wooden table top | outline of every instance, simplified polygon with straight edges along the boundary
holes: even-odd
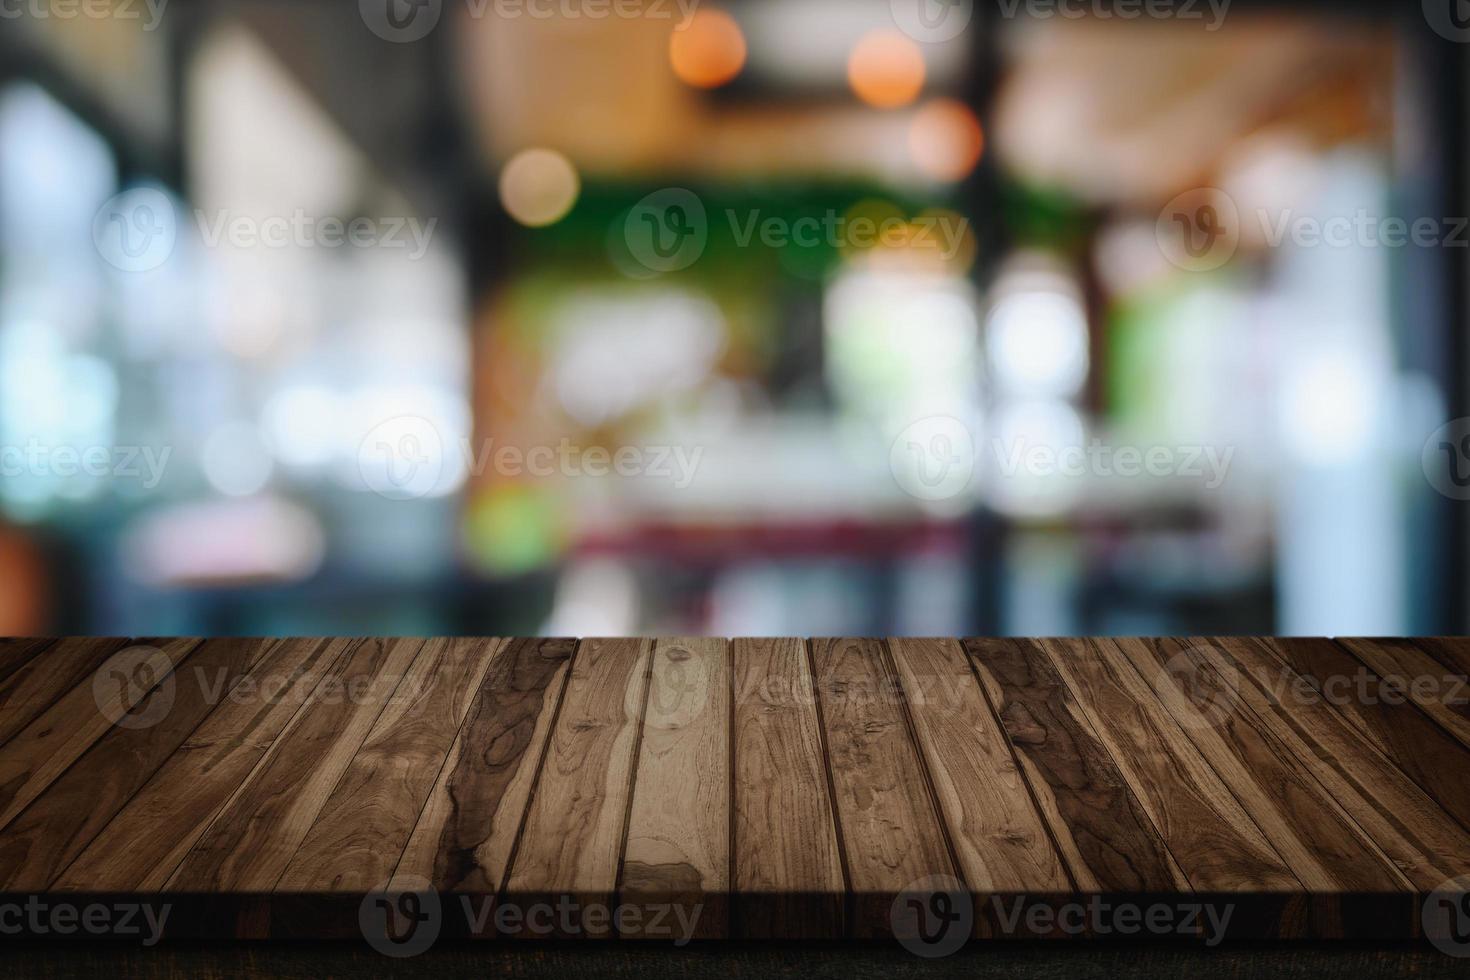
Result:
[[[453,928],[470,933],[525,932],[520,916],[537,902],[573,908],[550,928],[552,935],[661,936],[654,909],[695,937],[816,938],[924,935],[953,920],[978,937],[1128,932],[1098,907],[1133,903],[1157,931],[1231,936],[1414,938],[1428,929],[1436,897],[1470,883],[1470,640],[1270,639],[176,639],[0,640],[0,894],[183,897],[172,928],[182,935],[347,935],[376,896],[427,896],[441,907],[476,896],[509,917],[469,916]]]

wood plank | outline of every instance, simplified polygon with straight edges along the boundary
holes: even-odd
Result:
[[[57,642],[53,637],[12,637],[0,639],[0,686],[37,655]],[[0,707],[4,704],[3,695],[0,695]]]
[[[727,642],[722,639],[659,639],[654,648],[622,870],[620,903],[641,911],[627,911],[620,935],[683,940],[721,938],[729,936],[731,735],[731,672]],[[687,935],[679,929],[690,923],[693,927]]]
[[[1447,668],[1413,641],[1405,639],[1388,639],[1338,638],[1338,642],[1378,676],[1380,696],[1389,704],[1413,703],[1465,746],[1470,748],[1470,689],[1463,674]]]
[[[66,695],[84,684],[90,684],[97,669],[110,657],[129,644],[127,638],[67,638],[56,641],[44,656],[33,657],[13,671],[0,685],[0,746],[5,745]]]
[[[346,639],[286,639],[274,645],[141,790],[64,872],[54,886],[59,890],[156,892],[160,890],[223,807],[239,792],[252,771],[300,709],[325,674],[354,641]]]
[[[488,667],[507,641],[483,639],[437,639],[429,641],[327,800],[313,826],[275,887],[277,891],[366,893],[386,884],[398,863]]]
[[[923,763],[910,735],[902,699],[885,648],[878,640],[829,638],[811,640],[813,671],[836,805],[837,822],[847,862],[852,898],[850,923],[854,937],[875,938],[893,936],[892,906],[895,900],[935,879],[960,880],[923,771]]]
[[[314,822],[323,804],[424,644],[422,640],[368,638],[358,642],[339,659],[340,671],[335,668],[323,679],[291,725],[259,763],[240,793],[222,810],[167,883],[168,890],[265,892],[272,889]]]
[[[1312,891],[1310,934],[1317,938],[1344,938],[1387,926],[1393,935],[1411,934],[1414,908],[1408,897],[1410,883],[1381,848],[1301,764],[1238,694],[1239,678],[1220,674],[1207,659],[1209,646],[1176,639],[1121,639],[1098,644],[1105,656],[1111,650],[1131,664],[1222,779],[1296,874]]]
[[[185,638],[128,644],[117,649],[111,656],[101,657],[94,669],[77,680],[69,670],[67,680],[77,682],[0,750],[0,828],[7,825],[91,747],[100,740],[161,684],[170,693],[176,684],[172,676],[176,666],[201,645],[198,639]],[[90,666],[98,659],[98,648],[87,646],[77,657]],[[111,649],[111,640],[101,650]]]
[[[396,878],[403,882],[426,883],[439,890],[493,895],[505,884],[505,873],[563,691],[576,643],[568,639],[514,639],[500,649],[489,667],[464,726],[457,737],[397,867]]]
[[[804,643],[797,639],[735,639],[732,650],[735,688],[733,809],[734,888],[737,894],[732,926],[741,937],[757,939],[833,939],[842,936],[845,881],[833,814],[811,674]]]
[[[584,639],[577,648],[575,661],[545,759],[511,863],[505,899],[513,903],[571,902],[575,910],[567,915],[571,928],[556,930],[576,936],[610,936],[613,926],[605,913],[615,898],[635,768],[652,641],[624,639]]]
[[[1462,637],[1419,637],[1412,641],[1431,656],[1445,669],[1462,678],[1470,676],[1470,638]]]
[[[1196,890],[1217,892],[1284,893],[1303,891],[1302,884],[1198,750],[1168,714],[1134,670],[1123,670],[1115,658],[1103,652],[1104,640],[1044,640],[1037,643],[1050,657],[1099,736]]]
[[[1145,810],[1049,658],[1029,642],[999,639],[967,639],[963,643],[1079,890],[1085,893],[1190,892],[1190,885]]]
[[[80,854],[143,785],[158,771],[258,659],[264,645],[258,638],[207,640],[190,656],[188,676],[157,686],[133,708],[127,724],[113,727],[84,753],[0,834],[0,889],[23,891],[45,888]]]
[[[1462,775],[1470,769],[1470,756],[1463,745],[1413,704],[1392,703],[1401,699],[1386,691],[1377,673],[1366,667],[1339,645],[1328,639],[1277,639],[1265,645],[1279,660],[1300,675],[1387,757],[1464,827],[1470,828],[1470,781]]]
[[[1062,860],[1033,801],[1013,755],[957,640],[891,639],[889,643],[923,754],[966,881],[977,891],[990,893],[1065,892],[1073,887]]]
[[[1374,741],[1327,702],[1310,682],[1281,661],[1272,642],[1241,637],[1195,641],[1213,667],[1236,678],[1234,689],[1306,770],[1310,772],[1368,833],[1419,891],[1427,893],[1448,879],[1470,871],[1470,834],[1382,753]]]

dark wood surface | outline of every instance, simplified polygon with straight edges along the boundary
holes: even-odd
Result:
[[[0,640],[0,891],[8,895],[90,895],[179,902],[171,928],[183,937],[353,936],[374,897],[421,891],[462,916],[454,935],[531,934],[512,917],[539,903],[567,906],[543,932],[549,938],[833,939],[928,935],[926,915],[960,915],[972,937],[1099,935],[1107,922],[1069,927],[1056,912],[1081,902],[1229,906],[1231,938],[1417,939],[1428,895],[1470,872],[1469,640],[1077,639],[178,639]],[[1211,939],[1209,924],[1189,923],[1191,940]]]

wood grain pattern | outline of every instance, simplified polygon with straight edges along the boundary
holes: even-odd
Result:
[[[1079,933],[1047,922],[1063,908],[1169,903],[1233,908],[1227,937],[1413,938],[1426,894],[1470,870],[1470,801],[1462,716],[1444,686],[1470,645],[1462,641],[1199,639],[1031,640],[402,640],[159,640],[150,670],[107,658],[130,640],[66,640],[9,660],[14,669],[0,678],[0,720],[15,733],[0,749],[0,891],[160,897],[176,910],[169,931],[180,937],[358,937],[360,907],[384,886],[439,892],[445,936],[592,936],[680,942],[692,937],[926,939],[934,925],[961,921],[932,892],[973,900],[973,939]],[[59,649],[69,651],[71,672],[36,672]]]
[[[1236,678],[1232,689],[1292,755],[1366,831],[1417,889],[1427,893],[1454,876],[1470,872],[1470,835],[1389,759],[1370,738],[1322,698],[1320,691],[1280,660],[1273,641],[1226,638],[1191,641],[1218,672]]]
[[[125,638],[65,638],[49,642],[44,648],[44,657],[36,650],[21,663],[16,664],[0,684],[0,745],[7,743],[65,695],[91,679],[99,667],[111,656],[129,644]]]
[[[342,670],[330,672],[318,685],[293,724],[274,744],[240,793],[230,801],[191,850],[167,884],[171,890],[267,892],[272,889],[312,825],[329,794],[423,645],[424,641],[370,639],[359,641],[338,660]]]
[[[5,718],[9,710],[10,694],[10,679],[18,672],[25,667],[43,651],[57,642],[54,638],[0,638],[0,719]],[[89,645],[95,647],[101,645],[94,642]],[[5,739],[0,736],[0,743]]]
[[[941,876],[960,881],[923,770],[923,764],[910,735],[900,692],[881,641],[853,639],[813,639],[811,653],[839,824],[852,889],[851,928],[855,937],[891,936],[890,910],[895,898],[924,880]]]
[[[739,897],[733,924],[747,938],[798,939],[830,939],[842,936],[845,881],[834,820],[813,685],[804,643],[796,639],[735,639],[732,650],[735,687],[733,808],[734,887]]]
[[[1470,782],[1462,775],[1470,769],[1470,757],[1459,741],[1413,704],[1405,704],[1397,692],[1387,689],[1378,674],[1348,653],[1345,648],[1329,640],[1304,638],[1275,640],[1268,647],[1281,662],[1303,677],[1401,770],[1465,827],[1470,828]]]
[[[1302,884],[1228,788],[1138,676],[1115,657],[1108,641],[1039,641],[1077,699],[1087,717],[1196,890],[1224,892],[1302,892]]]
[[[503,646],[489,666],[469,714],[449,754],[398,865],[396,875],[400,880],[423,882],[443,891],[475,892],[492,896],[502,887],[517,834],[526,809],[573,656],[575,641],[563,639],[515,639]]]
[[[516,902],[571,901],[583,912],[610,907],[615,897],[636,764],[642,715],[645,705],[652,642],[647,640],[585,639],[578,645],[573,668],[511,865],[506,891]],[[591,937],[611,935],[614,926],[605,918],[573,915],[571,929],[558,927],[557,933]]]
[[[275,887],[277,891],[362,893],[380,887],[393,873],[489,664],[505,640],[429,640],[343,775]]]
[[[1470,677],[1470,638],[1460,637],[1416,637],[1412,642],[1432,657],[1444,669],[1461,678]]]
[[[31,890],[47,888],[184,742],[240,677],[244,676],[263,651],[258,639],[222,639],[193,644],[188,673],[152,688],[134,707],[127,726],[113,726],[0,833],[0,889]],[[90,726],[97,710],[94,701],[90,709],[81,708],[81,724]]]
[[[59,672],[71,686],[0,749],[0,828],[8,824],[83,754],[160,685],[175,683],[170,677],[176,665],[201,645],[196,639],[134,643],[107,643],[100,648],[107,653],[101,657],[77,651],[76,661],[91,668],[78,677],[73,669]],[[66,658],[71,645],[60,654]]]
[[[731,673],[727,642],[719,639],[659,639],[652,654],[641,741],[624,851],[620,900],[645,909],[620,930],[623,935],[659,937],[666,926],[694,922],[691,938],[724,938],[729,935],[730,839],[730,749]],[[658,906],[677,906],[685,913],[683,917],[664,915],[656,925],[650,910]]]
[[[979,892],[1066,892],[1072,884],[982,691],[957,640],[894,640],[890,646],[928,768],[966,880]]]
[[[965,648],[985,688],[1078,888],[1083,891],[1160,892],[1189,890],[1188,881],[1109,753],[1096,736],[1076,700],[1048,658],[1032,644],[1017,640],[965,640]]]
[[[1462,673],[1452,668],[1446,668],[1416,642],[1403,639],[1376,639],[1340,638],[1338,642],[1377,675],[1379,690],[1386,701],[1415,704],[1464,746],[1470,747],[1470,686]]]
[[[350,640],[290,639],[274,645],[135,796],[62,874],[55,886],[58,890],[155,892],[160,890],[224,805],[239,792],[251,772],[300,709],[325,674],[350,645]]]

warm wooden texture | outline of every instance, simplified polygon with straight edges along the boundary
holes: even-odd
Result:
[[[1202,891],[1277,892],[1302,890],[1303,885],[1225,783],[1149,689],[1145,681],[1120,658],[1110,640],[1046,640],[1041,645],[1068,684],[1090,722],[1195,888]]]
[[[56,643],[55,639],[42,637],[34,638],[14,638],[0,639],[0,690],[11,676],[38,654]]]
[[[531,903],[568,895],[580,908],[611,905],[615,900],[638,754],[640,730],[645,705],[652,640],[598,639],[581,641],[512,863],[506,890]],[[611,934],[613,926],[600,918],[590,921],[573,914],[574,930],[558,926],[556,931],[594,937]]]
[[[175,640],[158,644],[107,644],[101,656],[87,656],[85,651],[76,651],[76,660],[89,666],[85,672],[58,668],[57,679],[66,684],[63,692],[11,738],[0,753],[0,826],[6,825],[114,726],[114,719],[125,715],[168,679],[175,666],[198,647],[198,640]],[[39,703],[30,698],[17,707],[28,710]],[[42,673],[50,672],[46,664],[33,664]],[[62,659],[73,651],[62,650]]]
[[[1188,882],[1137,799],[1049,659],[1025,641],[977,639],[965,641],[966,649],[1019,761],[1040,810],[1054,834],[1078,888],[1085,892],[1163,892],[1189,890]]]
[[[839,938],[843,933],[844,875],[832,810],[825,759],[805,643],[797,639],[737,639],[733,642],[734,678],[734,883],[739,898],[733,921],[738,934],[750,938]]]
[[[544,752],[574,650],[573,640],[511,640],[492,661],[464,727],[453,746],[396,870],[402,879],[429,882],[440,889],[493,895],[503,884],[513,847]]]
[[[1024,779],[957,640],[922,640],[894,639],[890,644],[918,739],[966,881],[979,892],[1066,892],[1071,885],[1062,861],[1027,790]]]
[[[1455,680],[1468,656],[1464,640],[1420,640],[717,640],[394,639],[82,640],[0,645],[0,832],[0,891],[160,895],[175,903],[177,936],[357,936],[359,912],[387,889],[440,892],[447,935],[582,936],[652,939],[922,937],[956,907],[936,900],[970,897],[974,937],[1076,934],[1020,915],[1086,903],[1230,903],[1230,937],[1412,938],[1426,894],[1470,870],[1470,757]],[[148,665],[108,659],[129,645],[155,648]]]
[[[1470,779],[1465,779],[1464,745],[1415,705],[1405,703],[1396,686],[1387,686],[1378,674],[1349,653],[1345,647],[1327,639],[1301,639],[1278,640],[1271,645],[1279,660],[1300,674],[1400,769],[1422,787],[1438,803],[1465,826],[1470,828]]]
[[[696,938],[725,938],[729,935],[731,678],[728,643],[721,639],[659,639],[653,650],[635,784],[630,808],[622,868],[621,900],[641,906],[678,905],[686,912],[685,921],[696,921]],[[621,930],[625,935],[638,936],[653,928],[651,914],[637,916],[635,927]]]
[[[430,640],[419,655],[336,786],[277,884],[277,891],[358,893],[375,889],[390,878],[494,653],[500,649],[504,640]]]
[[[854,894],[852,934],[866,938],[889,933],[889,911],[894,899],[916,883],[938,876],[956,878],[957,872],[922,764],[911,737],[903,699],[881,640],[813,639],[812,648],[813,667],[851,890]]]
[[[174,754],[218,702],[253,665],[262,651],[259,640],[222,640],[180,643],[192,653],[187,672],[173,678],[173,684],[159,683],[134,704],[129,717],[137,724],[111,726],[24,810],[0,827],[0,890],[34,890],[49,887],[59,874],[108,824],[124,805]],[[88,705],[79,705],[78,730],[90,730],[99,714],[90,679],[76,689],[86,693]],[[164,643],[162,649],[173,650],[176,644]]]
[[[310,829],[328,796],[423,645],[421,640],[362,639],[338,661],[342,670],[328,673],[298,715],[298,722],[285,732],[251,775],[247,783],[214,820],[167,884],[174,890],[270,892]]]
[[[160,890],[221,809],[244,785],[248,776],[308,698],[320,679],[350,644],[350,640],[292,639],[276,644],[220,705],[56,881],[58,889],[151,892]]]

